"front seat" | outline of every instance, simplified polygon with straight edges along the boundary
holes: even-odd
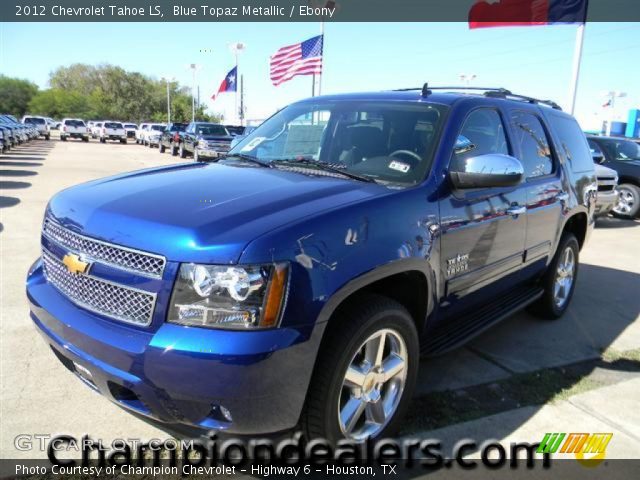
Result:
[[[355,127],[351,127],[347,129],[347,142],[348,148],[344,150],[340,156],[340,162],[348,166],[352,166],[372,157],[383,155],[385,151],[383,133],[379,128],[371,126],[359,126]]]

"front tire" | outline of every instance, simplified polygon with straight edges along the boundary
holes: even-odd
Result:
[[[579,261],[579,245],[574,233],[564,233],[561,239],[555,255],[541,281],[541,285],[544,289],[543,296],[530,307],[530,311],[541,318],[552,319],[558,319],[565,313],[571,301],[575,288],[578,273]]]
[[[397,430],[411,400],[417,379],[419,356],[418,334],[412,317],[402,305],[385,297],[373,295],[365,295],[337,314],[339,318],[333,318],[321,349],[311,382],[301,423],[309,438],[325,438],[334,444],[344,437],[361,443],[370,437],[374,440],[390,436]]]
[[[634,219],[638,214],[640,210],[640,188],[633,184],[622,184],[618,186],[619,196],[618,202],[612,210],[612,214],[617,217],[627,219]]]

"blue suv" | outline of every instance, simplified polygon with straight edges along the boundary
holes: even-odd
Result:
[[[33,322],[57,358],[90,387],[126,409],[174,432],[186,427],[202,432],[222,430],[236,434],[262,434],[300,427],[308,436],[361,441],[390,435],[397,429],[415,388],[420,355],[435,355],[453,349],[524,306],[550,320],[565,313],[575,288],[579,253],[591,232],[597,188],[590,148],[577,122],[556,105],[498,89],[436,89],[426,86],[413,90],[315,97],[294,104],[278,112],[235,146],[227,155],[208,163],[189,163],[128,173],[72,187],[57,194],[48,204],[42,230],[42,255],[28,272],[27,289]]]

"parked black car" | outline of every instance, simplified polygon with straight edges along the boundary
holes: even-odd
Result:
[[[618,190],[619,194],[618,204],[612,209],[612,213],[617,217],[632,219],[638,216],[640,212],[640,145],[629,139],[618,137],[588,136],[589,145],[595,162],[615,170],[618,174],[619,180]]]
[[[184,132],[180,134],[182,141],[179,147],[179,154],[181,158],[186,158],[188,155],[192,155],[195,161],[199,161],[209,159],[215,159],[225,154],[229,151],[231,142],[233,138],[224,125],[212,123],[200,122],[192,122],[187,127]]]
[[[178,150],[181,140],[180,132],[184,132],[188,125],[187,123],[169,123],[160,138],[159,145],[159,152],[164,153],[168,148],[173,156],[178,155]]]

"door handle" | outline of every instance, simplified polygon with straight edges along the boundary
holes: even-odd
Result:
[[[525,214],[527,210],[526,206],[520,206],[516,205],[507,209],[507,214],[510,215],[515,216],[523,214]]]

